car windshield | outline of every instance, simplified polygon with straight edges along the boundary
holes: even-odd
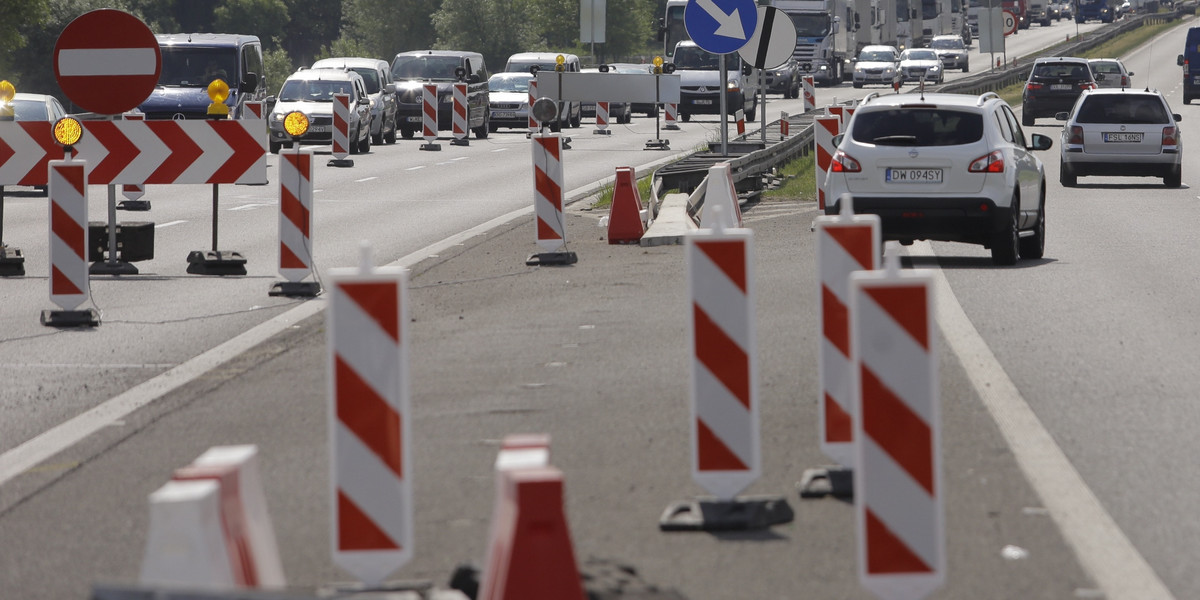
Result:
[[[214,80],[220,78],[233,88],[239,83],[236,79],[238,72],[237,66],[238,60],[236,48],[230,47],[160,46],[161,68],[159,85],[171,87],[206,87]]]
[[[715,70],[719,68],[718,56],[695,46],[677,48],[674,57],[675,64],[678,69],[687,70]]]
[[[1090,75],[1086,66],[1080,63],[1069,62],[1071,63],[1045,63],[1037,64],[1034,69],[1032,75],[1036,78],[1059,78],[1088,79]]]
[[[895,57],[892,53],[885,51],[870,51],[864,52],[859,56],[859,62],[894,62]]]
[[[937,49],[963,49],[964,45],[961,40],[953,39],[934,39],[931,44],[931,47]]]
[[[1119,64],[1115,62],[1090,62],[1093,73],[1102,73],[1108,75],[1117,74],[1121,74],[1122,71]]]
[[[359,74],[364,81],[367,94],[372,94],[379,93],[382,88],[378,71],[368,67],[353,68],[353,71]]]
[[[902,56],[902,60],[938,60],[936,53],[930,50],[908,50]]]
[[[829,14],[819,13],[790,13],[789,16],[795,27],[797,37],[822,38],[826,36],[830,31],[830,26],[831,20]]]
[[[49,121],[50,117],[48,113],[46,103],[41,100],[28,100],[16,99],[10,102],[14,110],[14,120],[19,121]]]
[[[527,93],[529,90],[529,82],[532,77],[512,77],[503,76],[499,77],[493,77],[488,81],[490,92],[514,92]]]
[[[893,109],[858,112],[852,122],[851,138],[860,143],[893,146],[950,146],[974,143],[982,139],[983,119],[981,113],[943,108],[911,108],[899,107]]]
[[[1170,119],[1163,102],[1159,97],[1152,95],[1102,94],[1085,97],[1076,117],[1077,123],[1134,124],[1162,124],[1169,123]]]
[[[455,70],[462,65],[462,59],[456,56],[418,55],[420,56],[398,56],[392,66],[393,80],[411,80],[415,79],[457,81]]]
[[[335,93],[343,93],[353,96],[353,84],[348,81],[308,80],[286,80],[277,99],[281,102],[331,102]]]

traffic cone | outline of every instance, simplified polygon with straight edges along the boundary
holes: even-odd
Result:
[[[219,483],[211,480],[171,481],[150,495],[150,523],[139,582],[144,585],[163,585],[215,590],[234,590],[238,584],[235,577],[233,556],[224,533],[221,512],[221,493]]]
[[[502,496],[496,499],[502,504],[492,528],[492,538],[489,542],[489,558],[479,596],[480,600],[584,600],[585,596],[564,511],[562,472],[553,466],[510,470],[499,473],[505,483]]]
[[[636,183],[634,167],[617,167],[616,172],[616,178],[613,198],[610,207],[608,230],[608,244],[638,243],[645,232],[641,214],[643,206]]]

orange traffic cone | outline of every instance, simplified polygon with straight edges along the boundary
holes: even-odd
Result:
[[[617,167],[616,172],[616,178],[613,198],[610,208],[608,230],[608,244],[638,243],[645,232],[641,211],[643,206],[635,179],[635,171],[633,167]]]

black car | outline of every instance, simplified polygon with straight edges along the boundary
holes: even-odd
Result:
[[[1095,89],[1097,85],[1090,68],[1087,59],[1071,57],[1038,58],[1031,70],[1030,76],[1023,91],[1022,126],[1032,126],[1037,118],[1046,117],[1053,117],[1059,112],[1070,111],[1078,98],[1085,89]]]
[[[430,83],[437,84],[438,108],[438,130],[452,130],[453,105],[452,100],[453,84],[461,80],[467,84],[468,127],[479,140],[488,136],[490,116],[488,74],[482,55],[478,53],[446,50],[422,50],[398,53],[390,65],[397,95],[397,118],[401,135],[405,138],[412,138],[415,133],[422,130],[423,114],[423,84]]]
[[[799,62],[790,57],[786,62],[772,69],[768,69],[764,71],[766,89],[767,93],[777,93],[782,94],[784,98],[799,98],[802,85],[802,74]]]

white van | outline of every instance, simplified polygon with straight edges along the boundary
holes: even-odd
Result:
[[[535,72],[534,67],[539,70],[555,71],[558,56],[564,56],[564,71],[571,72],[580,72],[580,61],[578,55],[552,52],[527,52],[512,55],[505,64],[504,72],[519,72],[528,73]],[[560,109],[560,121],[566,126],[579,128],[582,119],[581,102],[570,102]]]

